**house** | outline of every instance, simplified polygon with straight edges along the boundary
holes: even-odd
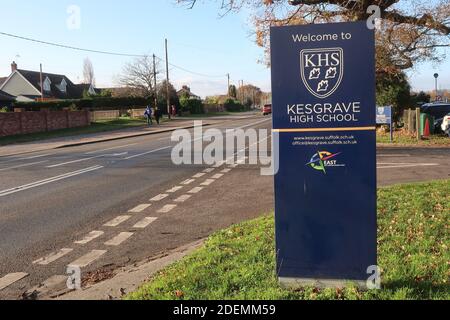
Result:
[[[181,90],[177,91],[178,98],[179,97],[185,96],[189,97],[189,99],[201,100],[201,97],[197,95],[193,94],[188,86],[184,85]]]
[[[15,96],[17,101],[31,102],[41,99],[41,74],[40,72],[18,69],[17,65],[14,61],[11,65],[11,75],[5,79],[5,77],[2,84],[0,78],[0,89],[10,95]],[[64,75],[58,74],[42,73],[42,92],[44,100],[78,99],[82,98],[84,87],[73,83],[69,78]]]
[[[12,104],[16,99],[16,97],[9,94],[5,92],[0,90],[0,109],[7,107],[9,110],[12,106]]]

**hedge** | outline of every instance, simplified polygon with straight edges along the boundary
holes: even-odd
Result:
[[[35,111],[43,108],[56,111],[66,108],[70,108],[76,110],[81,110],[85,109],[94,110],[102,110],[124,108],[137,106],[144,107],[152,102],[152,98],[130,97],[117,98],[105,97],[99,97],[97,98],[91,98],[71,100],[64,100],[40,102],[13,102],[13,108],[25,108],[26,110]]]

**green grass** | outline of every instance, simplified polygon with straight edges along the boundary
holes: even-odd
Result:
[[[402,185],[379,189],[378,217],[379,227],[379,264],[382,270],[382,290],[363,291],[351,286],[341,290],[306,287],[298,290],[283,289],[278,285],[275,273],[274,235],[274,220],[272,215],[236,225],[212,235],[199,250],[161,271],[134,293],[128,295],[125,299],[257,299],[428,299],[450,299],[449,272],[450,257],[449,248],[450,180],[418,184]]]
[[[433,146],[450,146],[450,139],[447,135],[443,134],[431,135],[430,137],[421,139],[419,142],[414,135],[408,134],[398,131],[394,132],[393,141],[393,145],[404,145]],[[377,143],[390,143],[390,137],[389,133],[383,133],[377,132]]]
[[[230,112],[212,112],[214,113],[198,114],[194,114],[178,117],[181,118],[205,118],[223,116],[228,116],[234,114]]]
[[[146,124],[146,120],[142,119],[132,119],[124,117],[117,120],[107,121],[99,121],[91,124],[90,126],[64,129],[52,131],[12,136],[2,137],[0,139],[0,146],[18,143],[30,142],[48,139],[72,136],[85,134],[98,133],[118,130],[142,126]]]

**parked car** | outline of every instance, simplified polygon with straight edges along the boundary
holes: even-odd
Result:
[[[442,128],[441,127],[443,122],[443,118],[448,114],[450,113],[450,103],[430,103],[423,105],[421,108],[421,113],[425,113],[430,115],[434,117],[435,121],[434,125],[435,131],[435,132],[439,132]]]
[[[450,113],[448,113],[443,119],[442,121],[441,128],[443,132],[445,132],[450,138]]]
[[[264,116],[272,114],[272,106],[271,104],[267,104],[266,106],[265,104],[262,110],[262,112]]]

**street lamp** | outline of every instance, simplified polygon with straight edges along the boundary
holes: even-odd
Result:
[[[439,74],[437,73],[434,74],[435,82],[435,101],[438,101],[438,80]]]

